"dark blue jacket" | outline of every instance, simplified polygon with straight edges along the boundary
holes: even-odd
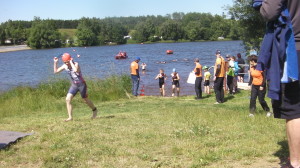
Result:
[[[286,83],[291,82],[298,79],[298,59],[295,44],[294,36],[293,31],[291,25],[291,21],[287,10],[285,7],[277,20],[272,22],[267,22],[267,31],[265,35],[262,43],[258,61],[257,69],[262,71],[266,70],[266,78],[269,82],[269,88],[268,97],[275,100],[279,100],[281,91],[281,83]],[[285,79],[281,78],[284,76],[288,77]],[[289,66],[284,66],[285,62]]]

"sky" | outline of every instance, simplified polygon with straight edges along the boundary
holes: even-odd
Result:
[[[33,20],[34,16],[38,16],[42,19],[51,19],[74,20],[84,17],[94,17],[98,18],[113,17],[144,16],[149,15],[160,15],[164,16],[176,12],[182,12],[187,13],[192,12],[218,14],[218,15],[227,14],[225,7],[233,5],[233,0],[158,0],[1,0],[0,5],[0,23],[10,20],[24,20],[28,21]]]

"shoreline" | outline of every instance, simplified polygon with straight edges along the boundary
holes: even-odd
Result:
[[[15,51],[30,50],[31,48],[26,45],[14,45],[10,46],[0,46],[0,53],[11,52]]]

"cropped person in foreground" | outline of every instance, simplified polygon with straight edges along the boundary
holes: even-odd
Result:
[[[254,0],[253,7],[258,10],[259,10],[264,19],[268,21],[267,31],[262,44],[258,63],[260,70],[266,70],[267,74],[267,79],[269,82],[268,97],[272,98],[272,105],[275,119],[276,118],[286,119],[286,129],[288,141],[290,161],[291,166],[295,168],[300,168],[300,89],[299,74],[300,66],[300,0]]]

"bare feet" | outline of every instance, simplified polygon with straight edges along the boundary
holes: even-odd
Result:
[[[72,118],[67,118],[69,119],[64,120],[65,122],[72,121]]]

